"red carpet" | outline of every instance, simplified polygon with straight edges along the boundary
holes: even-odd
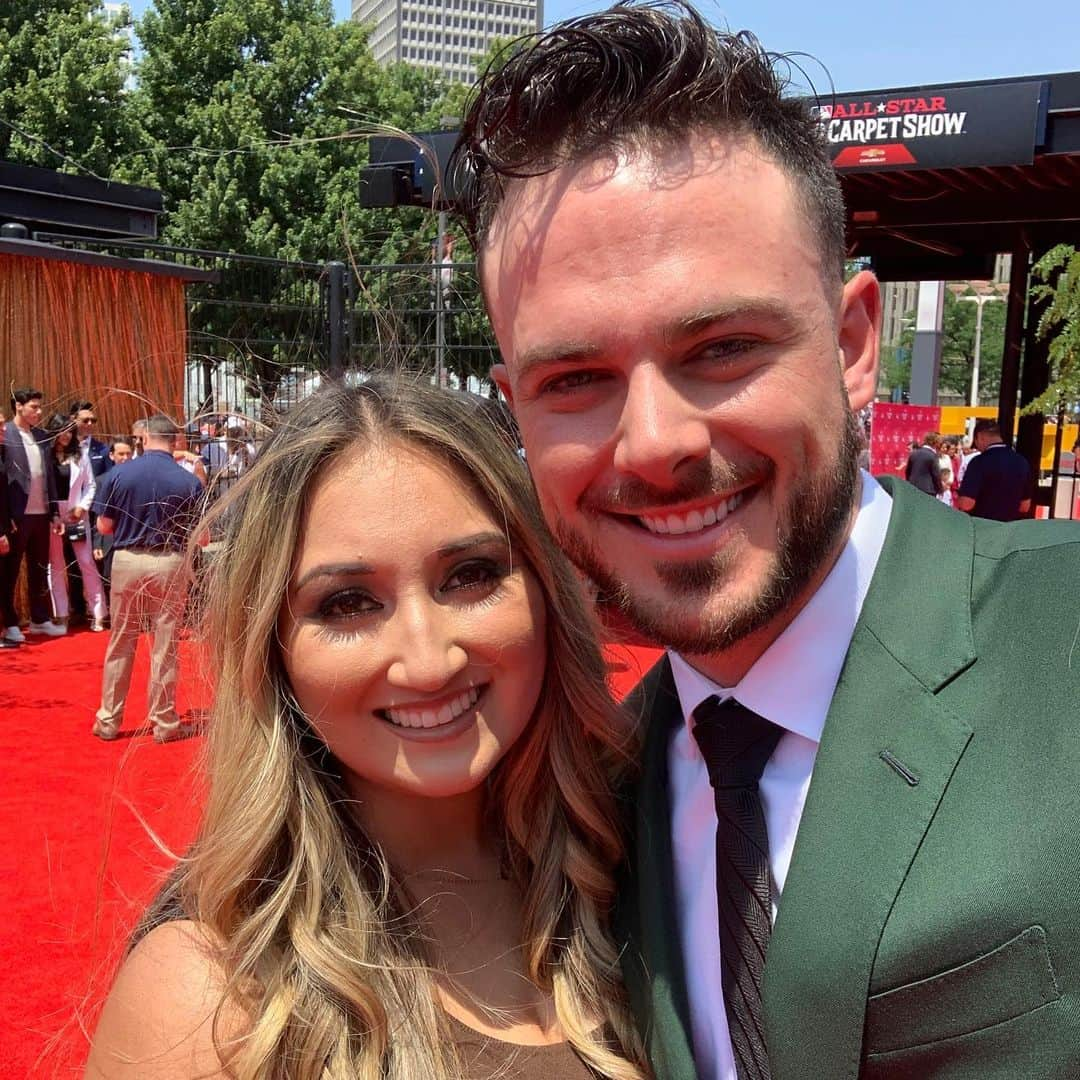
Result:
[[[146,649],[140,651],[122,738],[108,744],[90,735],[107,635],[84,632],[0,653],[0,737],[5,765],[0,810],[4,841],[0,854],[0,910],[6,912],[0,937],[0,1080],[80,1076],[88,1042],[80,1021],[91,1028],[128,933],[172,860],[150,837],[148,828],[168,850],[182,852],[194,833],[200,803],[197,758],[204,741],[199,736],[163,745],[154,744],[149,729],[139,728],[145,709]],[[208,699],[196,645],[185,642],[178,708],[195,732]],[[610,648],[615,692],[624,694],[656,658],[655,649]]]
[[[108,635],[81,631],[61,639],[35,639],[19,650],[0,652],[0,730],[5,766],[0,811],[5,843],[0,851],[0,910],[5,912],[0,948],[4,990],[0,997],[0,1077],[80,1076],[88,1042],[78,1025],[83,1010],[92,1022],[123,941],[169,861],[149,837],[146,826],[175,851],[182,851],[193,834],[200,799],[192,767],[203,739],[196,737],[159,746],[138,726],[145,714],[146,655],[141,648],[121,739],[106,743],[89,734],[100,691],[100,670]],[[177,704],[187,723],[197,720],[204,699],[193,676],[195,647],[185,642],[182,687]]]

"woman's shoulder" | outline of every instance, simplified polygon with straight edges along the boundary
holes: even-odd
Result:
[[[195,1076],[211,1079],[226,1076],[216,1044],[241,1032],[239,1010],[220,1007],[227,981],[210,932],[192,921],[177,920],[161,923],[142,937],[124,960],[102,1012],[93,1041],[86,1072],[86,1080],[162,1080]]]

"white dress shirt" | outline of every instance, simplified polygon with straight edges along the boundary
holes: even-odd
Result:
[[[668,752],[674,873],[679,935],[685,967],[693,1044],[698,1076],[702,1080],[737,1080],[722,991],[716,886],[716,811],[705,763],[691,732],[693,710],[708,696],[734,697],[742,704],[785,730],[759,781],[769,842],[770,863],[778,897],[784,886],[824,724],[846,654],[885,539],[893,500],[869,474],[863,471],[860,504],[850,537],[828,576],[801,611],[734,688],[721,688],[672,651],[669,656],[685,722],[674,734]]]

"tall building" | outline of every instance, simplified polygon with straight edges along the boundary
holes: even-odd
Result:
[[[918,282],[887,282],[882,284],[882,344],[886,346],[895,346],[899,344],[904,327],[904,319],[913,313],[917,303]]]
[[[508,2],[501,0],[353,0],[352,18],[372,25],[370,44],[376,62],[387,64],[397,61],[436,70],[449,80],[471,84],[476,79],[476,61],[484,55],[494,41],[510,39],[541,29],[543,22],[543,0]]]
[[[124,46],[124,53],[121,63],[125,76],[125,89],[130,90],[134,89],[134,59],[136,44],[133,25],[130,20],[131,16],[129,4],[117,2],[106,2],[101,5],[101,16],[117,24],[113,34]]]

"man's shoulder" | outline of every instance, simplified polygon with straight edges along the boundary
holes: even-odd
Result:
[[[1052,521],[1028,519],[1005,523],[972,517],[975,528],[975,558],[990,561],[1003,561],[1015,556],[1025,556],[1032,562],[1049,564],[1059,561],[1074,565],[1080,575],[1080,521]]]

